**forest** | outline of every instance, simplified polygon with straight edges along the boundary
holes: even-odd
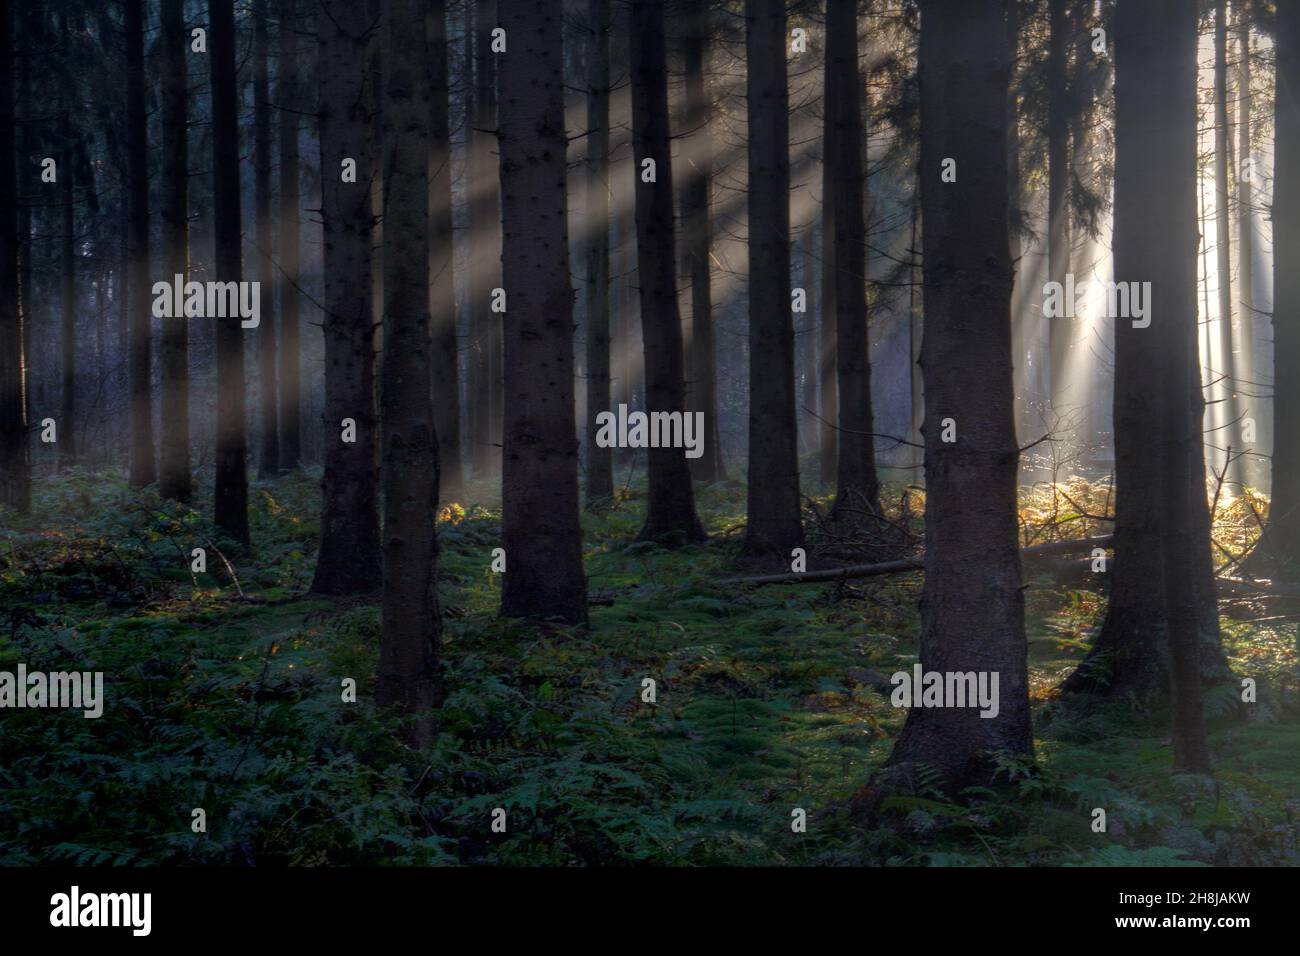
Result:
[[[1300,0],[0,0],[0,731],[0,866],[1111,867],[1274,867],[1300,864],[1300,180],[1300,25]]]

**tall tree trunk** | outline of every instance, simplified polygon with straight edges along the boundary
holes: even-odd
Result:
[[[14,149],[7,147],[0,150],[0,505],[26,514],[30,507],[30,468],[23,382],[22,331],[19,307],[17,176]],[[12,70],[0,69],[0,137],[12,144],[17,133],[14,109],[14,86]],[[0,0],[0,50],[11,50],[13,46],[13,12],[10,0]]]
[[[60,470],[77,464],[80,439],[76,419],[76,353],[77,275],[75,248],[75,189],[77,174],[77,146],[71,118],[73,101],[70,95],[65,98],[61,131],[62,147],[59,168],[61,226],[60,230],[61,288],[61,396],[58,441],[58,461]],[[61,26],[66,37],[66,16],[61,16]]]
[[[570,276],[566,206],[566,147],[561,12],[551,0],[516,0],[508,5],[503,24],[511,44],[500,74],[499,138],[503,221],[503,281],[509,297],[509,319],[504,340],[505,417],[503,460],[503,541],[508,562],[502,592],[501,615],[579,623],[587,620],[586,587],[582,561],[574,397],[573,293]]]
[[[739,559],[745,564],[788,564],[793,549],[804,545],[799,488],[796,409],[794,378],[794,339],[791,306],[790,271],[788,92],[786,82],[786,0],[745,0],[747,70],[749,259],[749,434],[746,532]]]
[[[461,458],[459,357],[454,268],[451,157],[449,118],[448,43],[445,0],[431,0],[428,4],[428,60],[431,80],[430,149],[428,170],[430,194],[429,278],[435,421],[438,438],[441,500],[450,502],[460,500],[464,494]]]
[[[491,51],[491,31],[497,27],[497,0],[476,0],[475,9],[474,114],[469,131],[468,159],[469,181],[471,331],[474,339],[471,409],[471,425],[475,477],[500,474],[502,316],[492,311],[493,289],[499,286],[501,271],[501,244],[496,133],[497,117],[497,55]]]
[[[1274,283],[1272,322],[1274,339],[1274,436],[1272,454],[1272,493],[1268,523],[1247,568],[1253,573],[1300,581],[1300,446],[1291,429],[1300,418],[1300,271],[1294,265],[1300,258],[1300,191],[1294,177],[1280,172],[1296,169],[1300,161],[1300,3],[1284,2],[1278,4],[1275,31],[1276,74],[1273,195],[1272,202]]]
[[[819,479],[824,488],[835,483],[838,463],[839,421],[839,404],[837,374],[837,319],[835,262],[836,209],[833,200],[835,167],[831,160],[832,121],[823,101],[822,196],[821,213],[822,259],[819,340],[819,395],[818,414],[821,422],[819,460]],[[829,34],[825,40],[829,49]]]
[[[710,484],[726,477],[721,458],[710,250],[712,230],[710,202],[713,149],[709,126],[711,111],[705,88],[704,64],[708,40],[708,4],[701,0],[692,0],[678,17],[683,29],[682,43],[685,75],[683,116],[688,154],[681,186],[684,252],[690,286],[691,310],[690,383],[687,394],[689,411],[704,414],[705,432],[703,454],[689,464],[694,479]]]
[[[187,51],[190,41],[184,17],[184,0],[163,0],[161,7],[162,42],[161,46],[162,66],[161,71],[163,177],[161,206],[163,274],[169,282],[177,275],[188,280],[188,214]],[[162,413],[161,418],[159,492],[165,497],[188,503],[191,499],[189,391],[188,320],[181,316],[163,320],[160,355]]]
[[[32,123],[21,123],[15,139],[18,150],[18,219],[19,291],[18,338],[19,342],[17,373],[21,397],[23,427],[25,431],[23,460],[30,465],[32,431],[26,427],[32,418],[30,372],[35,310],[33,291],[33,262],[34,250],[31,206],[20,198],[34,194],[35,167],[31,160],[36,137]],[[18,69],[19,82],[18,97],[19,108],[25,117],[36,113],[32,76],[33,53],[43,36],[43,12],[41,3],[30,3],[23,12],[22,26],[24,55],[19,58]]]
[[[647,412],[686,413],[681,325],[675,281],[672,174],[669,138],[664,0],[647,0],[633,5],[630,41],[637,267],[645,362],[645,404]],[[639,538],[673,544],[702,540],[705,536],[696,513],[690,471],[682,448],[648,448],[648,511]],[[643,182],[645,160],[653,161],[655,181]]]
[[[300,222],[299,199],[299,113],[303,108],[299,98],[298,31],[296,0],[280,0],[279,62],[277,76],[277,97],[281,109],[279,119],[279,218],[278,255],[281,274],[278,278],[280,343],[278,348],[280,407],[280,466],[287,469],[296,469],[302,464],[299,299]]]
[[[818,319],[820,304],[819,280],[816,249],[816,227],[814,222],[809,222],[800,245],[802,280],[807,296],[807,311],[804,316],[803,328],[796,334],[802,335],[802,349],[798,350],[801,360],[799,367],[801,380],[799,403],[802,413],[799,417],[803,453],[815,454],[818,449],[819,423],[814,414],[818,407]]]
[[[610,205],[609,157],[610,41],[611,14],[609,0],[589,0],[587,31],[587,158],[585,251],[587,431],[586,497],[589,504],[608,502],[613,498],[613,448],[599,446],[596,441],[599,413],[612,409],[611,389],[609,209]]]
[[[363,594],[377,589],[381,582],[381,550],[379,534],[372,286],[372,221],[370,199],[373,159],[368,90],[364,69],[370,44],[375,43],[365,6],[352,0],[323,0],[316,19],[319,48],[319,131],[322,192],[322,264],[324,279],[323,333],[325,386],[322,431],[324,441],[320,548],[311,591],[324,594]],[[355,181],[343,182],[343,161],[355,160]],[[349,436],[345,421],[355,426]]]
[[[1070,271],[1071,245],[1069,203],[1069,142],[1070,114],[1067,75],[1070,23],[1067,0],[1048,0],[1049,15],[1048,94],[1048,183],[1049,200],[1048,279],[1063,286]],[[1073,396],[1066,375],[1072,344],[1072,319],[1066,315],[1049,319],[1049,354],[1052,410],[1056,427],[1066,427],[1070,423],[1062,418],[1073,411]]]
[[[151,295],[149,248],[149,182],[146,105],[146,81],[144,69],[144,0],[126,0],[125,9],[127,108],[127,142],[129,189],[128,241],[130,258],[129,267],[130,351],[129,355],[131,436],[129,481],[132,488],[138,488],[153,484],[156,479],[151,390]]]
[[[237,282],[242,280],[240,169],[237,86],[233,5],[223,0],[209,0],[209,44],[211,68],[215,280],[223,282]],[[239,315],[216,319],[217,435],[215,462],[214,512],[216,526],[237,542],[248,543],[247,433],[246,420],[244,340]]]
[[[1254,162],[1252,138],[1252,119],[1250,22],[1239,3],[1235,11],[1239,50],[1239,94],[1237,203],[1238,209],[1238,360],[1235,366],[1238,379],[1244,385],[1255,380],[1254,247],[1253,179],[1257,172]],[[1254,488],[1259,484],[1259,460],[1254,452],[1254,442],[1247,443],[1243,438],[1241,479]],[[1258,428],[1261,419],[1258,410],[1247,406],[1244,397],[1239,406],[1239,413],[1253,418]]]
[[[1030,421],[1030,380],[1027,361],[1030,345],[1030,332],[1035,326],[1031,311],[1023,307],[1017,308],[1018,301],[1016,280],[1020,280],[1020,262],[1022,254],[1021,232],[1023,225],[1019,123],[1021,110],[1017,87],[1021,22],[1020,0],[1004,0],[1006,34],[1012,69],[1008,92],[1007,157],[1009,209],[1009,248],[1014,277],[1012,299],[1013,382],[1016,399],[1016,420],[1018,441],[1023,445],[1029,441]]]
[[[1150,282],[1150,328],[1134,328],[1131,319],[1119,318],[1115,330],[1114,440],[1116,457],[1115,558],[1106,617],[1094,645],[1061,689],[1141,700],[1162,696],[1169,686],[1168,594],[1158,585],[1170,571],[1169,534],[1181,538],[1174,584],[1195,613],[1192,631],[1199,634],[1201,679],[1216,680],[1227,674],[1219,638],[1203,455],[1199,435],[1203,407],[1197,350],[1196,62],[1194,12],[1179,0],[1121,0],[1116,28],[1116,171],[1113,251],[1115,282]],[[1166,404],[1175,399],[1188,423],[1171,422]],[[1175,634],[1181,641],[1185,624],[1180,620]],[[1170,515],[1171,500],[1182,510]],[[1172,450],[1186,459],[1170,460]]]
[[[1227,0],[1217,0],[1215,8],[1215,58],[1214,81],[1216,236],[1216,262],[1219,313],[1218,330],[1220,360],[1213,376],[1222,380],[1217,390],[1222,402],[1220,414],[1221,424],[1231,423],[1231,427],[1215,432],[1218,442],[1240,455],[1240,441],[1232,440],[1240,433],[1233,335],[1233,309],[1231,271],[1231,199],[1229,169],[1232,164],[1231,120],[1227,82]],[[1229,478],[1241,481],[1241,464],[1239,458],[1229,469]]]
[[[836,346],[839,413],[837,488],[833,516],[845,520],[852,511],[879,511],[879,483],[875,466],[866,303],[867,257],[864,205],[863,131],[857,44],[857,2],[832,2],[827,9],[826,90],[824,105],[826,116],[825,158],[831,181],[829,204],[835,208],[833,249],[836,316]]]
[[[437,581],[438,444],[431,401],[429,289],[429,123],[431,104],[425,0],[386,0],[384,11],[384,166],[385,170],[384,339],[381,392],[384,526],[384,574],[381,645],[376,702],[411,719],[402,727],[405,738],[415,747],[428,747],[434,740],[434,723],[430,711],[440,705],[443,694],[439,645],[441,629]]]
[[[260,306],[260,325],[258,329],[259,389],[261,420],[260,438],[261,448],[259,475],[263,479],[275,477],[280,472],[279,453],[276,335],[274,304],[275,277],[271,255],[272,243],[271,204],[272,199],[271,168],[272,133],[269,96],[267,0],[254,0],[253,10],[254,24],[253,62],[254,82],[254,182]]]
[[[859,797],[859,807],[872,815],[890,791],[918,789],[935,770],[945,791],[954,795],[970,785],[994,785],[1000,752],[1032,759],[1023,594],[1017,535],[1017,462],[1011,360],[1010,295],[1013,281],[1008,242],[1006,137],[1009,60],[1001,0],[922,0],[920,54],[921,136],[919,172],[923,218],[925,325],[921,364],[925,379],[925,470],[926,474],[925,579],[921,607],[920,662],[926,672],[998,674],[999,708],[996,716],[982,717],[979,707],[911,707],[884,772]],[[943,159],[958,157],[958,181],[945,183],[939,178]],[[943,441],[944,422],[955,423],[956,441]]]

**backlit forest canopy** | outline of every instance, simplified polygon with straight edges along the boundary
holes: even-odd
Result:
[[[104,672],[104,717],[24,708],[0,712],[0,863],[443,864],[1294,864],[1297,852],[1300,546],[1300,193],[1285,172],[1300,168],[1300,0],[0,0],[0,669]]]

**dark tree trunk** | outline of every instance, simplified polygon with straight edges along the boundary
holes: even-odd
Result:
[[[459,501],[464,493],[461,457],[459,363],[453,241],[451,154],[449,120],[448,44],[445,0],[430,0],[428,7],[429,66],[431,87],[429,178],[430,195],[429,278],[435,422],[438,436],[440,499],[448,502]]]
[[[585,579],[582,562],[574,398],[573,292],[570,279],[566,209],[566,148],[561,13],[551,0],[518,0],[509,4],[503,25],[510,40],[509,67],[500,73],[499,139],[503,220],[503,279],[510,301],[504,345],[506,394],[502,484],[503,536],[507,564],[502,593],[501,615],[579,623],[587,619]]]
[[[280,406],[280,466],[286,469],[296,469],[302,464],[299,301],[299,243],[300,239],[299,184],[299,113],[303,108],[299,98],[298,31],[296,0],[280,0],[279,63],[277,77],[277,96],[281,110],[279,118],[279,266],[281,273],[278,277],[280,346],[278,350]]]
[[[0,505],[26,514],[30,507],[30,469],[26,420],[24,405],[22,330],[19,308],[17,181],[14,149],[7,146],[0,150]],[[7,67],[0,71],[0,137],[12,145],[16,135],[13,72]],[[0,0],[0,50],[11,50],[13,46],[13,12],[10,0]]]
[[[64,103],[61,136],[63,147],[58,168],[59,174],[61,224],[60,232],[61,290],[61,395],[58,438],[58,461],[60,470],[74,466],[78,459],[78,445],[81,439],[76,422],[76,361],[77,275],[75,249],[75,189],[77,174],[77,144],[71,121],[72,97],[67,96]],[[66,16],[61,21],[66,36]]]
[[[708,40],[708,4],[700,0],[693,0],[678,18],[684,32],[682,40],[685,72],[683,121],[689,159],[683,166],[683,182],[681,186],[683,255],[690,284],[691,313],[690,380],[687,392],[688,410],[704,413],[705,433],[703,455],[689,463],[694,480],[710,483],[725,479],[720,443],[710,250],[712,230],[710,203],[713,149],[709,126],[711,111],[705,88],[704,63]]]
[[[324,291],[323,325],[325,380],[322,428],[324,450],[320,549],[311,590],[325,594],[363,594],[377,589],[381,582],[381,553],[379,533],[372,288],[372,222],[370,198],[373,159],[367,84],[363,68],[373,39],[364,5],[349,0],[324,1],[316,19],[319,47],[319,112]],[[342,163],[346,159],[356,160],[356,182],[342,182]],[[354,442],[343,441],[345,419],[355,424]]]
[[[211,65],[215,281],[238,282],[242,279],[238,104],[235,57],[236,42],[232,4],[222,0],[209,0],[209,45]],[[239,543],[248,543],[248,508],[244,338],[239,315],[216,319],[217,398],[217,437],[215,463],[214,513],[216,526]]]
[[[1049,195],[1048,280],[1064,285],[1071,266],[1069,196],[1069,137],[1070,121],[1069,90],[1067,86],[1067,63],[1071,26],[1067,0],[1048,0],[1049,17],[1048,90],[1048,191]],[[1058,427],[1068,430],[1069,422],[1064,419],[1072,410],[1072,395],[1066,375],[1072,340],[1072,320],[1067,316],[1049,318],[1049,355],[1052,411]]]
[[[184,0],[163,0],[161,8],[162,35],[161,52],[162,141],[163,169],[161,210],[163,275],[170,282],[177,274],[188,280],[188,215],[187,52],[190,41],[184,18]],[[188,320],[181,316],[162,320],[160,359],[162,413],[161,418],[159,492],[165,497],[188,503],[191,499],[189,391]]]
[[[647,412],[685,413],[685,385],[681,327],[676,288],[673,221],[673,196],[668,117],[664,0],[647,0],[632,7],[630,46],[637,267],[645,362],[645,404]],[[690,471],[682,448],[648,448],[648,511],[639,538],[674,545],[705,538],[696,513]],[[642,182],[642,162],[653,159],[656,182]]]
[[[253,7],[254,27],[253,68],[254,78],[254,178],[257,254],[260,303],[260,325],[258,329],[259,391],[261,422],[260,436],[261,450],[259,476],[264,479],[275,477],[280,472],[279,453],[276,335],[274,308],[275,275],[272,260],[272,224],[271,220],[272,180],[271,160],[272,142],[268,71],[269,37],[267,22],[267,0],[256,0]]]
[[[1292,175],[1274,175],[1272,204],[1274,283],[1272,320],[1274,343],[1274,434],[1272,454],[1272,492],[1268,524],[1248,566],[1251,573],[1300,581],[1300,444],[1294,436],[1294,423],[1300,422],[1300,271],[1295,265],[1300,259],[1300,186]],[[1278,5],[1275,30],[1276,79],[1274,151],[1274,170],[1295,170],[1300,162],[1300,4],[1284,1]]]
[[[1219,362],[1214,364],[1212,379],[1222,379],[1216,390],[1221,400],[1220,421],[1231,426],[1215,433],[1218,439],[1215,443],[1231,448],[1234,455],[1241,455],[1241,443],[1235,439],[1240,433],[1234,354],[1231,244],[1231,201],[1229,169],[1233,164],[1232,140],[1230,135],[1231,119],[1227,82],[1228,30],[1226,0],[1217,0],[1215,7],[1215,60],[1214,83],[1216,235],[1216,264],[1219,319],[1218,324]],[[1240,482],[1242,474],[1241,458],[1227,465],[1229,479]]]
[[[921,365],[926,380],[925,463],[927,497],[920,661],[926,672],[980,672],[999,675],[998,715],[982,718],[978,707],[911,707],[884,774],[859,795],[860,808],[873,815],[888,792],[918,788],[932,771],[950,795],[972,785],[994,785],[1000,752],[1032,759],[1023,594],[1017,535],[1016,484],[1018,455],[1014,427],[1009,298],[1013,281],[1008,242],[1006,137],[1009,60],[1001,0],[922,0],[920,52],[921,138],[919,173],[922,205],[925,326]],[[958,181],[940,182],[941,162],[958,157]],[[956,441],[942,441],[943,420],[955,422]]]
[[[434,740],[434,725],[430,711],[440,705],[443,694],[440,666],[440,610],[437,589],[437,553],[438,448],[431,397],[431,349],[429,305],[429,123],[431,99],[425,0],[387,0],[384,7],[384,167],[385,171],[384,340],[381,393],[384,525],[384,574],[381,645],[376,702],[409,717],[402,734],[413,747],[428,747]]]
[[[470,242],[469,289],[473,342],[470,423],[475,478],[500,474],[502,315],[491,311],[493,289],[499,285],[501,270],[501,244],[496,133],[497,119],[497,55],[491,51],[491,32],[497,25],[497,0],[475,0],[474,114],[469,128],[468,163]]]
[[[595,439],[598,431],[597,415],[611,409],[610,357],[609,172],[610,27],[611,21],[609,0],[588,0],[587,49],[587,156],[585,262],[586,322],[586,363],[587,427],[586,496],[589,504],[601,504],[613,498],[613,453],[611,448],[598,446]]]
[[[1194,609],[1201,641],[1201,671],[1205,681],[1228,674],[1220,646],[1201,440],[1172,432],[1164,406],[1166,391],[1177,389],[1182,411],[1199,430],[1203,402],[1197,357],[1195,113],[1195,39],[1187,39],[1189,11],[1177,0],[1135,6],[1128,0],[1121,4],[1116,39],[1116,171],[1114,240],[1115,281],[1151,282],[1151,326],[1134,329],[1130,319],[1117,318],[1115,336],[1114,436],[1116,457],[1115,558],[1106,618],[1092,649],[1061,689],[1143,700],[1164,694],[1169,682],[1170,655],[1165,628],[1167,595],[1157,584],[1165,579],[1170,532],[1186,536],[1177,583]],[[1166,456],[1172,441],[1187,460],[1173,461]],[[1184,510],[1171,519],[1168,510],[1171,500]]]
[[[835,482],[838,463],[839,411],[837,372],[837,339],[835,253],[836,215],[835,205],[830,199],[835,190],[833,165],[830,161],[828,142],[832,137],[830,118],[823,103],[822,195],[821,216],[822,254],[821,278],[822,282],[819,334],[819,403],[818,412],[821,423],[819,459],[819,478],[823,487],[829,487]]]
[[[802,336],[802,344],[800,369],[802,378],[799,401],[802,413],[799,417],[802,449],[806,453],[815,453],[819,447],[818,438],[820,425],[815,416],[818,405],[817,367],[818,363],[818,318],[820,303],[820,281],[817,273],[816,234],[815,224],[811,222],[807,225],[801,245],[802,279],[807,297],[807,311],[804,315],[803,329],[796,334]]]
[[[825,160],[830,178],[829,204],[835,209],[833,251],[836,316],[836,368],[839,409],[837,489],[833,516],[844,520],[850,513],[844,509],[879,511],[879,483],[875,466],[866,306],[867,256],[864,209],[863,131],[857,41],[857,3],[840,0],[827,8]]]
[[[1253,180],[1257,172],[1254,162],[1252,138],[1252,120],[1250,20],[1238,5],[1235,12],[1239,47],[1238,146],[1237,206],[1238,238],[1238,362],[1235,367],[1238,378],[1243,384],[1255,380],[1255,326],[1253,284],[1254,279]],[[1241,448],[1244,453],[1240,478],[1253,488],[1259,485],[1259,460],[1254,450],[1254,442],[1247,443],[1243,438]],[[1260,422],[1259,409],[1250,407],[1244,397],[1239,405],[1239,413],[1254,419],[1258,428]]]
[[[786,0],[745,0],[747,74],[749,258],[749,432],[746,533],[739,556],[742,564],[789,564],[792,549],[804,546],[799,485],[790,268],[788,93],[786,81]],[[861,196],[858,192],[858,217],[861,222]]]
[[[156,478],[151,391],[151,295],[149,248],[149,182],[146,105],[146,81],[144,69],[144,0],[126,0],[125,11],[127,109],[128,198],[128,213],[130,341],[129,361],[131,434],[129,479],[131,487],[138,488],[153,484]]]
[[[1012,66],[1008,95],[1008,145],[1009,246],[1013,273],[1020,279],[1022,212],[1022,193],[1019,126],[1021,110],[1016,84],[1019,69],[1018,65],[1021,24],[1020,0],[1004,0],[1007,43]],[[1013,381],[1016,401],[1017,440],[1023,445],[1029,442],[1030,421],[1029,410],[1030,381],[1027,358],[1032,340],[1030,332],[1035,327],[1032,310],[1015,307],[1021,298],[1013,281],[1012,303]]]

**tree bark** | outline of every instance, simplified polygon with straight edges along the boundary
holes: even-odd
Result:
[[[831,181],[830,204],[835,210],[833,247],[835,292],[836,364],[839,405],[837,488],[832,518],[846,519],[846,508],[879,511],[879,483],[875,465],[866,301],[867,255],[864,207],[863,128],[857,46],[857,3],[842,0],[827,7],[826,92],[823,105],[827,115],[825,157]]]
[[[369,195],[373,161],[368,86],[363,68],[374,40],[364,6],[351,0],[325,0],[316,17],[319,48],[319,112],[324,291],[323,327],[325,372],[323,427],[324,442],[320,547],[311,591],[326,594],[364,594],[381,586],[381,551],[379,533],[372,288],[372,221]],[[341,165],[346,158],[356,160],[356,182],[342,182]],[[355,426],[354,442],[343,441],[344,421],[350,419]]]
[[[1070,113],[1067,77],[1070,22],[1067,0],[1048,0],[1049,19],[1048,84],[1048,186],[1049,197],[1048,280],[1064,285],[1071,266],[1069,195],[1069,143]],[[1052,411],[1058,428],[1065,423],[1062,418],[1072,411],[1073,397],[1066,375],[1072,344],[1072,319],[1067,316],[1049,318],[1049,355]]]
[[[500,98],[499,128],[503,237],[503,282],[510,302],[504,340],[505,404],[502,490],[503,539],[507,562],[502,592],[501,615],[579,623],[587,620],[586,585],[582,562],[574,398],[573,292],[570,280],[566,207],[566,144],[561,13],[550,0],[516,0],[507,7],[503,23],[510,44],[499,78]]]
[[[794,341],[790,278],[788,92],[786,78],[786,0],[745,0],[747,70],[749,258],[749,434],[746,532],[739,559],[743,564],[789,564],[792,549],[804,546],[799,486],[794,361]],[[857,215],[861,222],[861,191],[857,192]],[[856,77],[856,52],[852,59]]]
[[[376,702],[404,715],[403,736],[413,747],[428,747],[435,737],[431,711],[440,705],[443,693],[440,665],[440,610],[437,589],[437,553],[438,446],[431,398],[429,288],[429,125],[431,97],[425,0],[387,0],[384,7],[384,167],[385,171],[384,342],[381,388],[384,526],[384,574],[381,645]]]
[[[676,288],[673,221],[673,195],[668,120],[664,0],[647,0],[633,5],[630,38],[637,268],[645,362],[645,403],[647,412],[686,412],[681,325]],[[674,546],[705,538],[696,512],[689,466],[681,448],[648,448],[648,511],[639,538]],[[642,182],[644,160],[654,162],[655,182]]]
[[[22,330],[19,303],[17,173],[14,149],[7,147],[0,150],[0,505],[24,514],[30,509],[30,468],[26,417],[24,405]],[[16,132],[13,72],[7,68],[0,71],[0,135],[9,143],[14,143]],[[10,0],[0,0],[0,51],[13,48],[13,10]]]
[[[1214,81],[1216,234],[1216,265],[1219,309],[1218,332],[1220,360],[1213,376],[1222,380],[1217,389],[1221,401],[1220,422],[1231,426],[1218,432],[1219,443],[1240,454],[1240,442],[1232,440],[1240,431],[1234,354],[1231,237],[1231,199],[1229,169],[1233,165],[1230,111],[1227,82],[1227,0],[1215,0],[1215,58]],[[1239,457],[1228,467],[1231,480],[1240,481],[1242,476],[1241,461]]]
[[[162,43],[161,89],[163,174],[162,181],[162,231],[163,275],[170,281],[177,275],[188,281],[188,161],[187,103],[188,91],[187,51],[191,40],[184,19],[184,0],[163,0],[161,7]],[[190,465],[189,369],[188,318],[175,317],[162,320],[160,359],[162,413],[161,418],[159,488],[161,496],[189,503],[193,492]]]
[[[276,335],[274,304],[275,277],[272,263],[271,180],[271,161],[272,141],[269,93],[267,0],[255,0],[253,7],[254,29],[253,58],[254,90],[254,180],[257,254],[260,304],[260,324],[258,328],[259,394],[261,421],[260,438],[261,450],[259,475],[263,480],[279,475],[279,446]]]
[[[128,206],[130,343],[129,362],[131,428],[129,481],[132,488],[142,488],[156,481],[151,388],[151,285],[149,277],[149,182],[146,101],[146,82],[144,70],[144,0],[126,0],[125,11],[127,108]]]
[[[74,107],[73,96],[65,94],[61,124],[62,151],[58,162],[61,224],[60,232],[61,290],[61,395],[58,438],[58,463],[61,470],[77,465],[78,445],[80,441],[76,419],[77,268],[75,250],[75,191],[78,162],[77,138],[73,131],[71,112]],[[65,14],[60,21],[65,37],[67,23]]]
[[[610,40],[611,18],[609,0],[589,0],[587,30],[587,153],[585,263],[586,321],[586,365],[587,426],[586,497],[589,506],[609,502],[613,496],[613,450],[596,444],[598,414],[612,409],[611,390],[609,211],[610,203],[609,158]]]
[[[279,62],[277,76],[277,97],[281,110],[279,118],[279,219],[278,252],[280,275],[276,278],[279,289],[279,388],[280,466],[286,469],[297,469],[302,463],[299,301],[300,240],[299,181],[299,113],[303,108],[299,98],[298,29],[296,0],[280,0]]]
[[[1239,49],[1239,93],[1237,202],[1238,214],[1238,354],[1235,369],[1239,380],[1245,387],[1243,393],[1249,389],[1248,383],[1255,380],[1254,247],[1253,179],[1257,172],[1253,159],[1252,120],[1250,21],[1239,4],[1235,10]],[[1254,442],[1246,443],[1243,437],[1241,447],[1244,454],[1240,478],[1253,488],[1259,486],[1259,460],[1254,450]],[[1261,424],[1258,410],[1248,407],[1244,396],[1238,406],[1239,413],[1254,418],[1257,427]]]
[[[1010,293],[1013,281],[1008,242],[1006,138],[1009,61],[1001,0],[923,0],[921,8],[920,71],[921,110],[920,187],[924,223],[923,258],[926,317],[921,363],[926,386],[925,463],[927,497],[925,579],[921,608],[920,661],[926,671],[998,673],[999,712],[988,719],[970,707],[912,707],[885,769],[856,799],[858,809],[873,817],[888,793],[918,789],[932,770],[945,792],[955,795],[969,785],[995,786],[999,753],[1033,759],[1016,508],[1017,458],[1011,361]],[[958,181],[945,183],[939,177],[944,158],[958,158]],[[956,441],[942,441],[942,421],[955,420]]]

